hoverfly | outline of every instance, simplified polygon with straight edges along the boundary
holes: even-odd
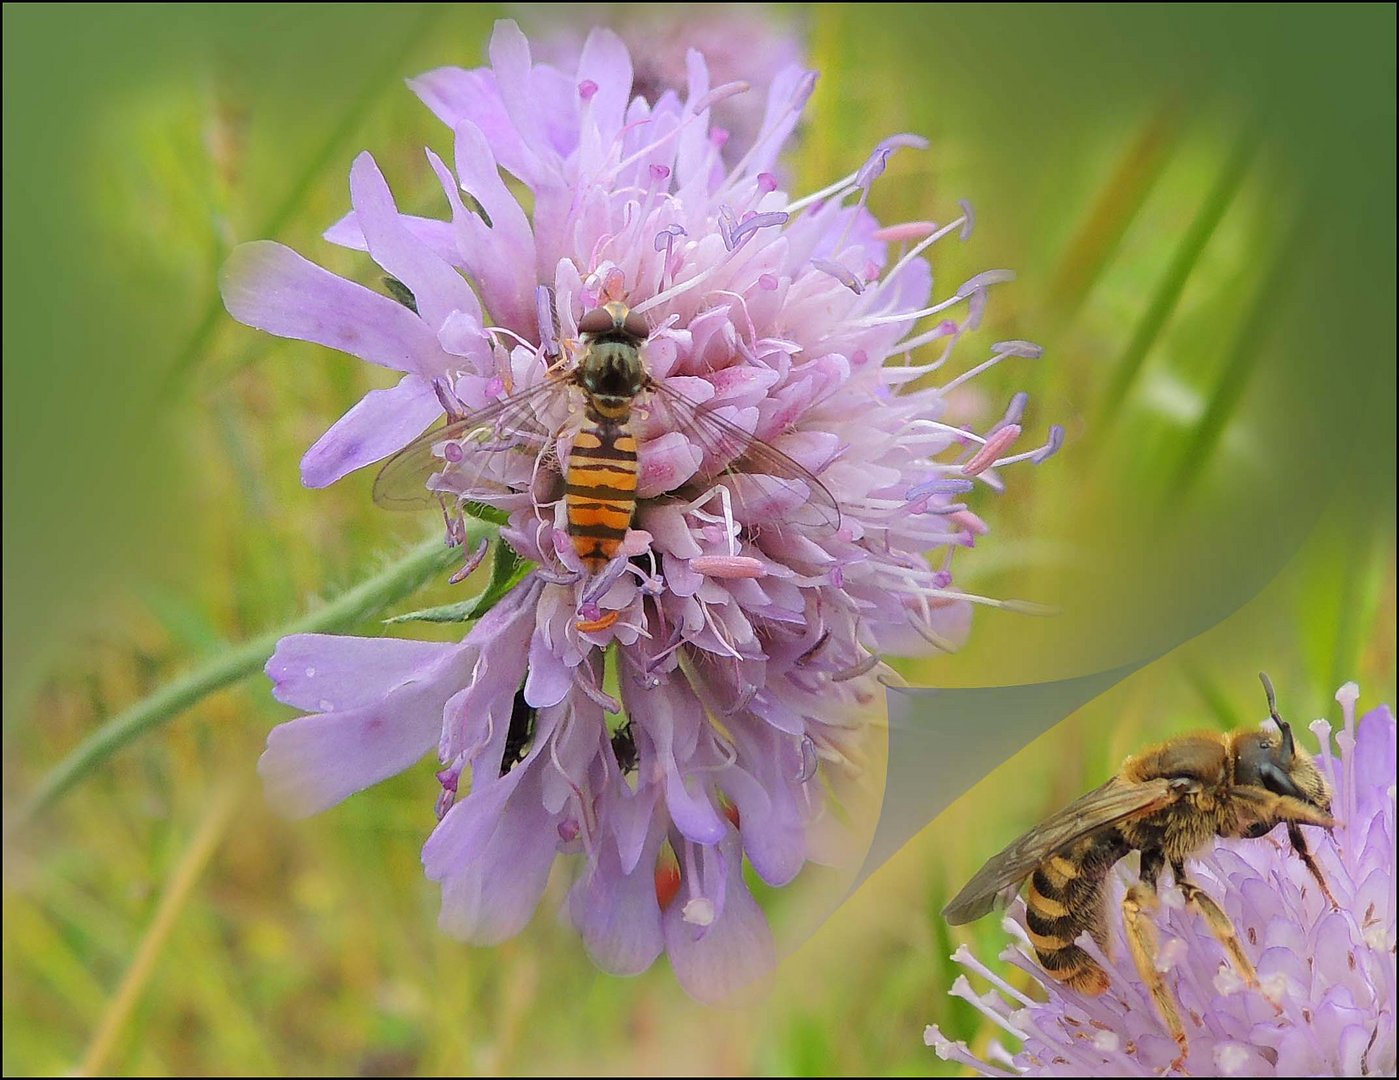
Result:
[[[811,472],[771,445],[649,375],[642,352],[651,329],[623,303],[613,300],[584,314],[578,324],[580,343],[571,366],[550,368],[543,380],[418,438],[388,461],[375,480],[374,501],[391,508],[430,506],[440,493],[490,505],[513,496],[529,495],[549,499],[552,473],[561,474],[568,533],[581,564],[595,575],[616,557],[635,514],[639,476],[647,453],[639,413],[655,438],[671,430],[686,433],[703,452],[695,473],[673,497],[703,503],[707,491],[745,507],[745,528],[792,523],[819,528],[838,528],[840,513],[830,492]],[[728,474],[721,493],[713,483],[720,474]]]
[[[1338,905],[1310,851],[1300,825],[1333,829],[1330,787],[1310,756],[1295,746],[1291,728],[1278,714],[1271,682],[1260,674],[1278,734],[1251,728],[1233,733],[1210,732],[1177,737],[1127,759],[1116,776],[1047,819],[991,858],[942,912],[949,924],[964,924],[991,912],[996,897],[1029,878],[1025,923],[1040,965],[1054,978],[1088,995],[1102,994],[1109,985],[1108,974],[1075,940],[1086,931],[1106,953],[1109,943],[1104,882],[1110,869],[1131,851],[1140,851],[1139,876],[1123,899],[1123,917],[1135,965],[1181,1052],[1180,1065],[1188,1052],[1185,1030],[1173,995],[1157,965],[1157,938],[1147,916],[1158,907],[1157,878],[1167,863],[1187,903],[1223,945],[1237,971],[1250,986],[1259,986],[1256,974],[1224,909],[1186,875],[1185,862],[1212,838],[1260,838],[1284,822],[1292,848],[1303,861],[1334,908]]]

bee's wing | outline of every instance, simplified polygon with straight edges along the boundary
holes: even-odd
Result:
[[[749,522],[777,521],[833,530],[840,526],[840,510],[832,494],[814,474],[787,455],[703,405],[695,403],[676,390],[653,379],[646,386],[651,396],[647,407],[657,411],[670,429],[685,432],[705,451],[708,464],[723,463],[720,471],[729,477],[734,500],[747,509]]]
[[[390,509],[418,509],[436,504],[439,495],[427,486],[432,476],[450,468],[453,489],[472,501],[488,501],[491,497],[519,493],[526,485],[514,454],[535,456],[552,440],[554,433],[542,418],[549,404],[571,384],[571,378],[566,373],[540,382],[458,420],[424,434],[394,455],[377,473],[372,496],[377,504]]]
[[[1067,806],[1016,840],[989,860],[943,910],[944,919],[955,925],[971,922],[990,912],[998,895],[1004,890],[1017,886],[1040,864],[1081,838],[1130,818],[1162,809],[1181,797],[1181,789],[1165,777],[1139,783],[1116,777]]]

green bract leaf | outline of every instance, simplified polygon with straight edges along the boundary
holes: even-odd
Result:
[[[468,600],[398,615],[384,620],[387,625],[407,622],[458,623],[473,620],[485,614],[517,585],[533,569],[533,564],[521,559],[507,544],[497,541],[493,556],[490,584],[479,594]]]

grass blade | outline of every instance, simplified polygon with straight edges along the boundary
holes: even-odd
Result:
[[[1171,482],[1166,487],[1163,506],[1174,506],[1204,473],[1206,464],[1220,441],[1246,390],[1259,359],[1269,326],[1277,310],[1278,300],[1296,266],[1297,239],[1302,222],[1310,218],[1302,211],[1287,231],[1285,241],[1277,247],[1270,266],[1254,297],[1251,307],[1235,335],[1233,345],[1205,412],[1184,449]]]
[[[1195,267],[1242,183],[1258,145],[1256,135],[1242,135],[1219,178],[1184,235],[1133,336],[1119,362],[1099,408],[1100,426],[1110,425],[1134,387],[1147,356],[1174,310]]]
[[[1113,254],[1150,193],[1180,133],[1181,109],[1171,100],[1157,110],[1122,156],[1110,179],[1100,192],[1065,251],[1050,290],[1049,308],[1055,318],[1066,321],[1076,312]]]
[[[154,915],[116,992],[107,1007],[84,1057],[72,1075],[90,1076],[103,1074],[121,1032],[130,1016],[183,907],[232,819],[237,800],[236,784],[229,783],[213,795],[206,813],[162,893]]]

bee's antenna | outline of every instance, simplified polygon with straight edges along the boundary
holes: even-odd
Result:
[[[1293,735],[1289,724],[1282,719],[1277,709],[1274,688],[1266,673],[1260,672],[1259,676],[1266,693],[1271,717],[1277,724],[1282,734],[1284,760],[1290,763],[1295,753],[1295,747]]]

